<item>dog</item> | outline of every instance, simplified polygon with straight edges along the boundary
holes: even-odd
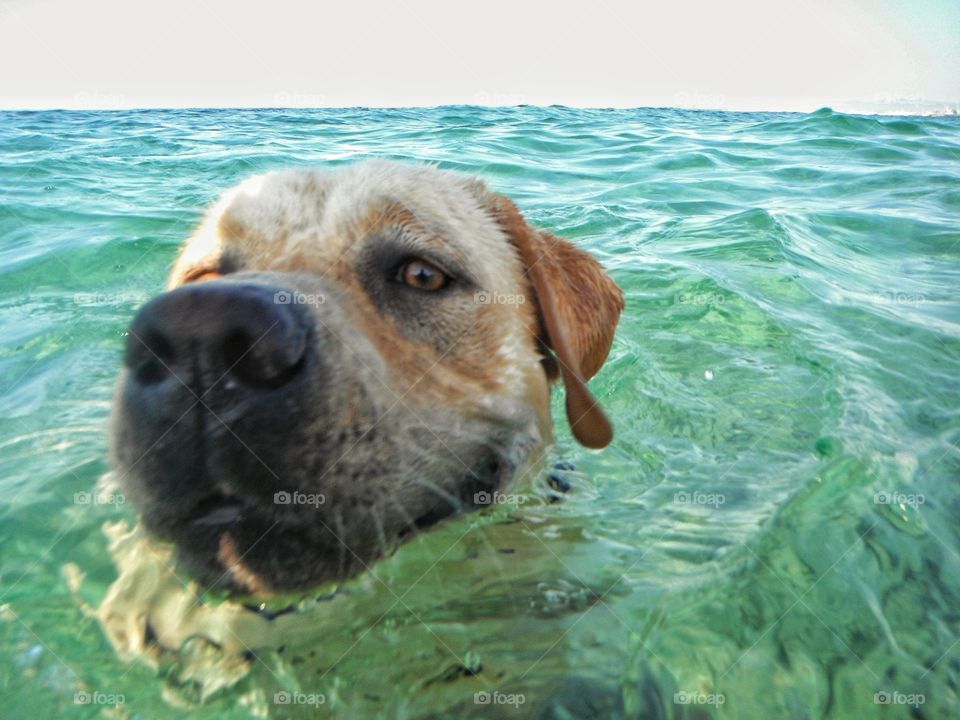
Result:
[[[538,468],[552,436],[550,386],[562,379],[572,436],[588,448],[602,448],[612,440],[612,426],[585,384],[605,363],[624,304],[622,292],[595,259],[569,242],[527,223],[515,204],[474,177],[434,167],[373,160],[329,171],[288,170],[256,176],[227,192],[211,207],[176,259],[165,291],[142,306],[130,325],[111,416],[111,463],[150,536],[172,542],[179,561],[200,584],[241,594],[266,595],[304,589],[356,575],[411,536],[439,522],[482,505],[477,502]]]

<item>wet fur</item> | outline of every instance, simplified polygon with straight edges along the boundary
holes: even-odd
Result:
[[[325,299],[309,307],[314,327],[309,348],[322,372],[278,393],[269,413],[251,413],[226,390],[223,377],[205,376],[202,393],[184,385],[179,403],[190,412],[145,420],[144,410],[124,394],[125,375],[121,375],[110,433],[113,462],[148,531],[175,541],[181,561],[201,582],[264,595],[356,574],[412,534],[448,516],[474,508],[474,493],[505,488],[521,469],[535,465],[552,437],[549,382],[558,367],[569,392],[568,409],[576,437],[593,448],[609,443],[609,424],[584,384],[605,360],[624,301],[619,289],[593,258],[561,239],[526,224],[516,207],[476,179],[436,168],[370,160],[331,172],[298,170],[255,177],[228,192],[213,207],[182,250],[169,278],[169,290],[191,282],[256,284]],[[405,293],[378,280],[386,252],[441,258],[455,267],[456,289],[431,296]],[[242,501],[244,514],[227,532],[187,522],[212,492]],[[273,493],[283,490],[324,495],[318,506],[277,505]],[[477,293],[524,298],[513,304],[479,302]]]

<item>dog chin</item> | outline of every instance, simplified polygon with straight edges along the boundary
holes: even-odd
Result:
[[[234,528],[201,534],[194,532],[187,533],[175,542],[178,563],[189,576],[208,590],[224,591],[232,595],[267,597],[319,587],[327,582],[342,580],[336,549],[312,539],[313,544],[307,547],[302,544],[287,546],[283,540],[264,536],[263,543],[271,543],[266,552],[259,552],[244,533],[245,528]],[[314,559],[311,568],[285,559],[298,556],[309,552]],[[285,528],[280,533],[288,542],[291,538],[289,530]],[[329,562],[318,562],[317,558],[329,557]],[[268,535],[274,535],[279,529],[275,527]]]

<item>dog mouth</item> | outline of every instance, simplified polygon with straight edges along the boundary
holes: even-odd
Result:
[[[249,514],[249,508],[239,498],[218,492],[210,495],[199,501],[193,510],[186,519],[185,524],[197,527],[228,528],[238,522]]]
[[[200,498],[176,518],[169,518],[163,533],[151,532],[154,536],[172,541],[176,549],[178,562],[186,572],[208,590],[222,590],[243,595],[253,594],[268,597],[283,589],[283,583],[278,584],[271,581],[269,566],[262,567],[257,553],[250,552],[259,545],[267,544],[271,536],[280,534],[281,544],[291,553],[294,546],[281,530],[281,519],[272,517],[266,508],[258,507],[254,498],[246,499],[240,495],[218,489]],[[145,518],[150,531],[149,518]]]
[[[243,448],[232,447],[233,433],[217,433],[215,423],[182,424],[177,440],[153,452],[151,465],[142,466],[124,476],[146,532],[156,540],[173,544],[177,565],[202,587],[242,596],[274,596],[347,580],[391,554],[411,538],[490,503],[476,498],[487,497],[508,484],[519,459],[528,450],[513,426],[491,433],[487,444],[469,448],[469,469],[465,472],[449,460],[450,477],[437,472],[410,479],[415,469],[396,464],[387,480],[380,480],[373,463],[358,464],[325,476],[327,466],[303,470],[284,463],[279,449],[300,441],[283,437],[271,445],[255,445],[259,456],[276,450],[266,461],[281,469],[285,482],[264,475]],[[252,434],[251,444],[267,433]],[[143,427],[130,422],[123,427]]]

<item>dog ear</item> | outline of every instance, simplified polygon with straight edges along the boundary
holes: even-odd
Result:
[[[502,196],[496,196],[498,221],[518,250],[535,297],[540,323],[540,342],[554,353],[566,391],[566,411],[574,437],[587,448],[602,448],[609,444],[613,435],[611,424],[585,383],[597,373],[607,358],[624,301],[622,291],[594,258],[571,243],[552,234],[529,225],[513,202]]]

